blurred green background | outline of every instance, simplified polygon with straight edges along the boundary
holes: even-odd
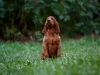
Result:
[[[18,40],[16,41],[23,40],[21,41],[30,40],[38,41],[43,36],[41,32],[44,25],[44,24],[46,17],[50,16],[50,15],[54,16],[57,20],[59,24],[61,31],[61,36],[66,37],[64,38],[69,37],[74,38],[87,35],[98,36],[100,35],[100,0],[0,0],[0,40],[6,40],[4,41],[13,40]]]
[[[0,0],[0,75],[100,75],[100,0]],[[62,53],[61,58],[57,59],[48,59],[44,61],[40,61],[40,55],[42,47],[42,43],[41,42],[43,38],[43,34],[41,32],[44,26],[45,21],[47,17],[51,15],[55,17],[59,24],[61,32],[60,34],[62,39],[61,45],[61,49]],[[77,39],[79,40],[74,40],[71,38]],[[3,42],[6,41],[8,42]],[[29,42],[31,43],[26,43]]]

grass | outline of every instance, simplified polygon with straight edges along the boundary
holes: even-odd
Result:
[[[55,59],[49,59],[42,61],[40,60],[41,44],[42,43],[32,43],[24,44],[16,42],[8,43],[10,42],[0,42],[0,75],[100,75],[100,38],[91,38],[85,37],[78,40],[70,40],[62,41],[61,47],[62,51],[62,55],[61,58]]]

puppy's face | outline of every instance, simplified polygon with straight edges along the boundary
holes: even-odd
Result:
[[[54,21],[54,17],[53,16],[49,16],[48,18],[47,16],[46,22],[49,27],[53,27],[55,22]]]

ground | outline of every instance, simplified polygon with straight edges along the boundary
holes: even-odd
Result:
[[[0,42],[0,75],[100,75],[100,38],[82,37],[84,38],[77,39],[79,40],[75,40],[69,39],[71,40],[66,40],[62,41],[61,46],[62,56],[60,58],[56,59],[49,59],[41,61],[40,59],[41,47],[42,43],[41,42],[37,43],[27,43],[27,44],[16,42]]]

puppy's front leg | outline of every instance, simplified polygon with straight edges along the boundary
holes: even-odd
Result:
[[[44,44],[42,47],[41,59],[42,60],[43,60],[49,57],[48,53],[48,49],[46,45]]]

